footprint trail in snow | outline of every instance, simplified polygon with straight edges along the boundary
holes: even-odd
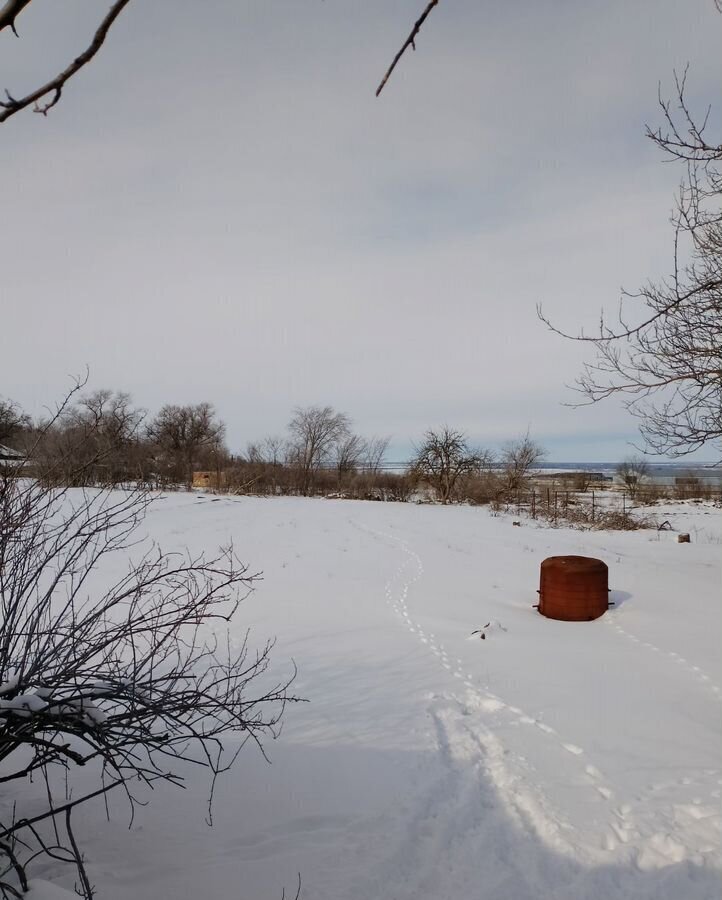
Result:
[[[477,680],[460,658],[452,656],[436,634],[423,628],[414,618],[408,604],[410,592],[424,575],[423,560],[403,538],[359,525],[361,529],[383,542],[401,548],[403,558],[396,571],[384,586],[386,603],[400,621],[434,656],[442,668],[467,689],[464,696],[433,697],[430,711],[439,732],[443,732],[446,755],[459,753],[467,759],[484,760],[484,769],[505,805],[531,828],[541,840],[557,851],[592,861],[612,852],[632,852],[635,863],[641,870],[696,857],[695,848],[706,849],[712,835],[719,831],[720,817],[715,809],[696,797],[687,802],[673,804],[661,823],[640,823],[631,803],[618,803],[614,789],[599,766],[590,761],[583,748],[534,715],[507,701]],[[580,843],[578,829],[556,810],[533,778],[535,774],[528,761],[505,748],[495,733],[495,724],[504,722],[531,728],[560,754],[559,767],[581,787],[584,783],[607,809],[606,824],[600,821],[600,831],[591,843]],[[688,670],[719,699],[720,692],[707,676],[676,653],[670,653],[668,657]],[[625,632],[611,616],[608,624],[627,637],[659,653],[665,652]],[[671,836],[681,831],[685,836],[684,842]],[[707,795],[719,797],[719,789]],[[637,803],[643,801],[643,795],[637,795]]]

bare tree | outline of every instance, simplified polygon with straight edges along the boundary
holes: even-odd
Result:
[[[639,457],[632,457],[625,460],[618,465],[616,469],[616,474],[625,486],[631,499],[635,499],[644,480],[649,475],[649,467],[647,463]]]
[[[545,450],[531,438],[528,430],[523,436],[509,442],[503,447],[500,460],[505,490],[515,492],[520,490],[524,485],[530,473],[545,455]]]
[[[69,407],[58,422],[67,433],[66,445],[72,445],[73,451],[69,456],[71,466],[78,470],[82,469],[91,476],[91,481],[113,484],[143,477],[144,471],[140,450],[140,428],[146,414],[145,410],[134,407],[129,394],[102,389],[80,397],[75,406]]]
[[[110,444],[116,445],[134,438],[146,414],[145,410],[132,407],[132,397],[126,392],[116,392],[106,389],[101,389],[80,397],[74,408],[66,414],[66,419],[74,423],[87,424],[93,429],[105,436]]]
[[[286,444],[286,440],[279,436],[271,435],[264,439],[262,443],[262,450],[266,462],[274,466],[280,465],[283,461]]]
[[[299,488],[302,494],[308,495],[312,488],[315,474],[331,458],[337,444],[349,436],[351,421],[347,415],[337,412],[331,406],[321,407],[312,406],[305,408],[296,408],[288,427],[290,435],[288,451],[288,460],[299,472]]]
[[[244,457],[245,461],[252,464],[264,464],[266,461],[262,445],[256,442],[248,442],[246,446]]]
[[[259,442],[249,442],[246,449],[245,458],[239,462],[228,476],[233,490],[237,492],[244,492],[251,488],[255,491],[270,492],[275,496],[279,490],[279,478],[282,484],[287,473],[283,465],[286,452],[287,440],[277,436],[270,436]]]
[[[429,429],[424,435],[422,443],[416,448],[411,464],[411,471],[414,475],[432,486],[442,504],[447,504],[464,480],[490,466],[492,462],[492,455],[489,451],[470,448],[464,433],[445,426],[435,431]]]
[[[263,463],[273,465],[278,465],[282,463],[286,446],[286,440],[277,436],[269,436],[258,442],[249,442],[246,448],[245,457],[248,462],[255,463]]]
[[[351,433],[339,439],[334,448],[335,464],[339,486],[340,487],[345,477],[355,472],[366,453],[366,442],[361,436]]]
[[[719,444],[722,434],[722,144],[707,140],[708,112],[700,118],[692,113],[685,95],[686,73],[680,78],[675,73],[675,102],[659,99],[665,126],[654,130],[647,128],[647,135],[669,158],[682,161],[686,168],[672,217],[674,231],[671,275],[660,282],[650,282],[635,294],[624,293],[615,326],[601,318],[598,335],[570,335],[552,326],[539,310],[540,317],[552,330],[568,338],[592,344],[597,358],[586,365],[576,384],[590,404],[615,395],[622,397],[628,410],[639,419],[646,450],[680,457],[709,444]]]
[[[27,418],[20,434],[16,439],[23,455],[21,468],[27,472],[31,472],[45,484],[83,485],[94,483],[99,480],[100,468],[103,464],[101,458],[101,441],[91,434],[90,417],[81,423],[76,417],[81,404],[80,393],[86,387],[88,375],[73,379],[74,384],[54,411],[48,409],[48,416],[33,423]]]
[[[47,855],[76,864],[85,898],[93,896],[70,821],[76,806],[118,788],[133,809],[143,788],[159,781],[181,784],[180,763],[189,759],[208,768],[210,797],[216,778],[232,764],[239,752],[224,747],[224,736],[236,733],[260,746],[263,736],[274,736],[287,696],[289,680],[268,681],[270,643],[253,650],[246,637],[237,641],[225,629],[256,580],[229,545],[214,558],[166,553],[150,545],[119,580],[104,589],[89,590],[90,577],[111,554],[139,553],[137,529],[152,498],[143,491],[115,492],[47,487],[36,481],[0,477],[0,759],[3,763],[0,784],[38,780],[47,786],[47,805],[27,811],[20,808],[0,823],[1,896],[18,896],[27,889],[27,868],[37,856]],[[74,783],[73,772],[79,765],[95,774],[95,782]]]
[[[209,464],[217,462],[219,455],[224,454],[225,424],[216,418],[215,410],[212,404],[205,402],[186,406],[165,405],[147,428],[147,436],[157,444],[160,452],[165,458],[174,477],[184,479],[188,485],[192,482],[194,467],[204,457]]]
[[[383,468],[384,459],[387,452],[390,441],[390,437],[374,437],[366,442],[363,463],[366,470],[371,476],[377,476]]]
[[[31,427],[31,420],[29,415],[23,411],[19,404],[9,399],[0,398],[0,444],[13,444],[17,438]]]

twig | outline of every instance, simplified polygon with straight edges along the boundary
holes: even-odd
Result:
[[[397,53],[381,81],[375,93],[377,98],[383,89],[401,58],[409,47],[415,50],[415,40],[422,26],[434,7],[438,5],[439,0],[429,0],[425,10],[416,22],[411,32],[399,51]]]
[[[301,893],[301,885],[302,887],[301,878],[301,874],[299,871],[298,875],[298,879],[297,890],[294,896],[293,900],[299,900]],[[285,886],[282,891],[282,895],[281,900],[286,900]]]
[[[83,859],[74,836],[71,825],[71,820],[72,808],[66,809],[66,829],[73,852],[84,895],[85,900],[93,900],[93,890],[90,884],[84,864]]]
[[[8,858],[12,867],[15,871],[24,893],[28,891],[28,883],[24,869],[17,859],[10,844],[2,842],[0,845],[0,852],[4,853]]]
[[[15,25],[15,20],[24,7],[30,3],[30,0],[7,0],[0,12],[0,31],[9,26],[17,38],[18,34]]]

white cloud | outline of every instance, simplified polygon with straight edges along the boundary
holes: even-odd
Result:
[[[212,399],[227,421],[234,446],[284,426],[293,405],[328,401],[348,411],[363,431],[394,434],[402,447],[427,425],[448,420],[491,442],[524,429],[568,438],[570,456],[590,432],[633,435],[635,425],[618,406],[572,411],[559,405],[582,362],[582,349],[548,334],[535,317],[537,301],[565,328],[594,325],[601,307],[614,308],[620,289],[666,273],[670,261],[667,216],[679,172],[663,165],[643,137],[643,122],[655,120],[656,83],[689,58],[693,64],[690,81],[701,97],[715,95],[714,11],[670,3],[608,4],[594,8],[546,3],[487,8],[471,2],[441,4],[379,102],[372,95],[377,80],[417,11],[414,2],[307,4],[270,0],[263,4],[216,3],[200,21],[192,8],[165,2],[129,7],[97,62],[77,77],[47,121],[26,113],[3,125],[3,220],[2,296],[3,314],[2,392],[32,407],[62,393],[62,378],[89,363],[94,384],[127,389],[144,405]],[[58,8],[28,14],[21,42],[0,35],[0,85],[28,78],[31,61],[45,70],[81,44],[93,12],[77,2],[73,30]],[[41,31],[45,15],[54,15],[58,31]]]

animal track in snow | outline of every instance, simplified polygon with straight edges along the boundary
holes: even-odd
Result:
[[[418,554],[404,540],[392,535],[363,528],[381,540],[390,540],[401,548],[407,558],[397,567],[395,575],[386,583],[385,592],[391,599],[392,607],[408,630],[416,634],[421,642],[433,654],[445,671],[463,683],[467,690],[466,702],[460,704],[466,715],[470,706],[487,715],[502,715],[523,726],[533,727],[567,753],[580,758],[585,757],[585,751],[576,744],[564,741],[555,729],[517,706],[509,704],[474,680],[473,674],[465,671],[463,660],[457,657],[453,661],[443,643],[438,641],[434,633],[425,634],[421,626],[415,623],[407,604],[409,587],[423,575],[423,564]],[[590,786],[598,796],[607,802],[612,796],[612,790],[604,783],[602,773],[595,766],[587,766],[587,775],[591,769],[595,774],[590,779]]]
[[[385,586],[386,601],[399,620],[436,659],[446,672],[466,687],[466,699],[454,698],[459,710],[454,714],[448,708],[444,715],[447,735],[464,743],[462,732],[471,740],[479,741],[480,752],[490,752],[492,744],[500,765],[499,780],[492,776],[497,787],[513,805],[531,803],[536,811],[533,818],[542,830],[548,830],[550,820],[559,820],[538,796],[538,789],[530,780],[523,757],[516,756],[500,743],[492,721],[498,718],[536,729],[567,755],[565,767],[581,765],[588,788],[609,810],[609,817],[599,837],[599,847],[605,852],[614,852],[621,848],[633,854],[639,868],[662,865],[694,855],[697,847],[714,846],[714,829],[719,828],[718,801],[720,794],[719,784],[700,784],[697,790],[711,798],[712,805],[706,806],[698,796],[689,796],[694,784],[691,778],[680,779],[670,810],[667,831],[661,831],[657,813],[651,816],[644,798],[666,786],[654,785],[635,797],[634,809],[627,803],[614,806],[614,792],[601,771],[589,761],[583,748],[559,735],[555,729],[517,706],[507,703],[469,673],[460,658],[452,657],[434,632],[428,631],[414,621],[412,610],[408,605],[410,588],[423,576],[423,561],[406,541],[395,536],[362,528],[384,543],[391,542],[401,549],[405,557]],[[699,667],[690,663],[677,652],[667,652],[627,631],[618,624],[616,613],[604,617],[604,622],[627,639],[669,659],[696,677],[698,683],[720,699],[720,690]],[[570,825],[563,825],[559,835],[563,837]],[[717,769],[706,774],[719,777]],[[475,710],[481,717],[468,718]],[[513,782],[514,791],[507,790]],[[458,722],[451,722],[456,714]]]
[[[666,656],[690,673],[699,683],[713,694],[717,700],[722,700],[722,691],[703,670],[686,659],[675,651],[665,651],[653,644],[638,637],[621,626],[618,621],[619,612],[611,612],[602,618],[607,625],[632,642],[640,645],[654,652]]]
[[[540,792],[523,757],[517,756],[500,742],[494,722],[510,721],[526,728],[534,728],[557,748],[570,775],[578,765],[583,776],[581,782],[608,811],[605,823],[600,820],[597,845],[603,853],[624,852],[641,868],[666,865],[674,861],[706,854],[718,839],[720,784],[711,780],[712,776],[719,780],[719,770],[706,771],[703,784],[686,777],[669,785],[653,785],[634,796],[634,804],[620,804],[602,771],[590,762],[583,748],[568,740],[549,725],[493,693],[467,670],[461,658],[452,656],[434,632],[426,630],[414,620],[408,593],[423,576],[424,568],[420,556],[402,538],[362,528],[383,543],[392,543],[402,550],[404,557],[384,587],[386,602],[399,621],[435,658],[443,669],[465,686],[465,698],[453,697],[455,702],[436,718],[443,722],[452,755],[472,753],[472,742],[478,742],[478,753],[473,765],[484,765],[501,794],[526,818],[529,809],[534,810],[531,821],[541,836],[554,830],[560,841],[565,841],[573,825],[551,826],[559,819]],[[621,628],[614,612],[604,617],[604,622],[631,642],[663,655],[695,677],[700,685],[720,699],[720,690],[699,667],[690,663],[677,652],[667,652]],[[655,804],[650,808],[646,798],[661,792],[670,795],[661,827]],[[490,754],[497,760],[484,763],[485,754]]]
[[[570,743],[563,743],[562,746],[566,751],[574,755],[583,755],[584,752],[582,748]]]

